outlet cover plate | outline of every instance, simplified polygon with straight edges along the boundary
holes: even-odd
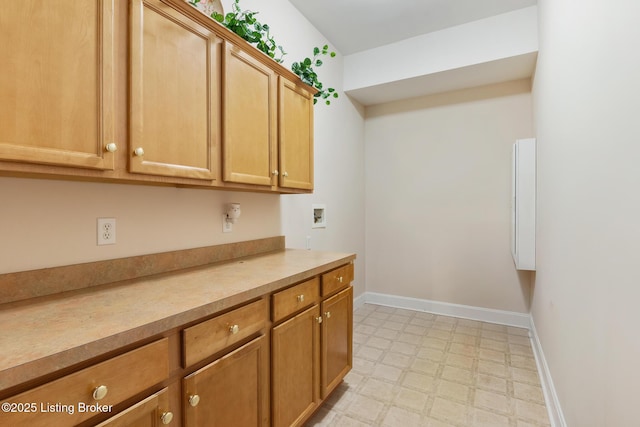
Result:
[[[116,243],[116,218],[97,218],[97,245],[110,245]]]

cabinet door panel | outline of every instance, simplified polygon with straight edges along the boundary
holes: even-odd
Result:
[[[353,287],[349,288],[322,302],[322,311],[324,320],[322,326],[322,382],[321,386],[323,400],[339,384],[352,367],[352,340],[353,318]]]
[[[185,404],[185,427],[246,427],[267,426],[269,418],[268,385],[268,340],[263,336],[245,345],[188,376],[184,380]],[[195,406],[190,406],[189,397],[199,395],[199,403]]]
[[[157,0],[133,0],[131,14],[131,149],[130,172],[200,179],[215,179],[215,146],[217,142],[219,105],[217,96],[221,59],[221,41],[211,32]],[[143,149],[143,154],[135,155],[135,149]]]
[[[272,395],[273,427],[280,427],[297,425],[316,409],[319,404],[318,380],[319,376],[319,324],[317,320],[319,316],[319,308],[317,304],[309,309],[276,327],[272,331]]]
[[[279,93],[279,162],[280,166],[279,185],[282,187],[313,190],[313,164],[314,160],[313,153],[313,97],[310,92],[280,76]]]
[[[114,4],[113,0],[57,0],[44,3],[39,0],[3,2],[0,23],[2,29],[0,87],[0,160],[59,165],[95,169],[114,169],[114,154],[104,149],[114,139]]]
[[[275,168],[275,143],[276,113],[275,109],[276,77],[273,71],[237,48],[227,42],[225,50],[224,83],[224,130],[223,161],[224,181],[269,186],[273,184],[272,173]]]

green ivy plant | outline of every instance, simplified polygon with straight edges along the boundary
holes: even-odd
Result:
[[[232,11],[224,15],[217,12],[211,13],[211,18],[220,23],[232,31],[264,53],[279,63],[283,62],[282,57],[286,54],[281,46],[277,45],[274,39],[270,34],[270,30],[269,26],[258,21],[255,16],[258,12],[247,10],[243,11],[239,4],[239,0],[235,0],[232,6]],[[201,0],[191,0],[189,3],[195,7]]]
[[[240,0],[234,0],[232,11],[223,15],[214,11],[210,17],[229,29],[279,63],[283,62],[282,57],[286,54],[282,46],[278,45],[270,34],[270,29],[268,25],[260,23],[255,17],[259,12],[242,9],[239,4]],[[328,55],[335,58],[336,53],[329,50],[328,44],[320,48],[316,46],[313,50],[313,58],[306,58],[302,61],[293,63],[291,69],[302,81],[318,90],[314,97],[314,105],[320,99],[324,100],[327,105],[331,104],[330,98],[338,98],[338,92],[333,88],[324,88],[322,82],[318,81],[318,76],[314,69],[324,64],[321,57]],[[195,7],[202,0],[190,0],[189,4]]]
[[[324,88],[322,82],[318,81],[318,76],[313,67],[320,67],[323,63],[321,57],[328,55],[335,58],[336,54],[334,51],[329,52],[329,45],[324,45],[321,50],[319,47],[314,47],[313,52],[314,53],[313,58],[306,58],[302,61],[293,63],[291,67],[292,71],[305,83],[317,89],[318,91],[314,96],[314,104],[317,103],[318,99],[323,99],[328,106],[331,103],[330,98],[338,98],[338,94],[334,88]]]

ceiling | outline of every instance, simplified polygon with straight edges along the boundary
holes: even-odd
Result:
[[[324,0],[320,1],[298,0],[289,0],[293,5],[324,35],[338,51],[345,55],[377,47],[427,33],[523,8],[537,4],[537,0]]]

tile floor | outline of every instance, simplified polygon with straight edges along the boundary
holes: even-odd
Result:
[[[402,309],[366,304],[354,312],[354,329],[353,368],[344,381],[307,424],[307,426],[331,426],[472,427],[537,427],[550,425],[527,330],[523,329]]]

